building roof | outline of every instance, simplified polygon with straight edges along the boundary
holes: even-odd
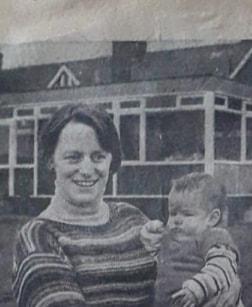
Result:
[[[244,58],[252,48],[252,41],[241,41],[236,43],[206,46],[154,52],[148,52],[141,58],[131,62],[129,82],[188,78],[192,80],[199,77],[217,76],[228,80],[232,74]],[[33,66],[4,70],[0,71],[0,93],[15,93],[39,91],[49,90],[48,86],[59,70],[64,65],[71,71],[78,81],[79,87],[95,86],[116,83],[122,83],[122,80],[115,80],[113,77],[113,58],[109,57],[103,57],[94,59],[78,61],[72,61]],[[122,61],[121,66],[125,65]]]
[[[157,52],[146,54],[142,63],[133,68],[132,78],[135,80],[144,80],[170,78],[175,78],[203,76],[220,76],[226,78],[228,78],[240,63],[252,47],[252,41],[242,41],[237,43],[217,45],[197,47]]]
[[[226,94],[233,95],[249,99],[252,97],[252,87],[238,83],[233,80],[226,80],[219,77],[199,77],[197,78],[175,78],[164,80],[145,81],[126,83],[104,85],[88,87],[82,87],[74,89],[63,89],[51,91],[47,90],[25,93],[6,93],[1,95],[0,100],[2,106],[7,105],[16,105],[34,103],[59,102],[79,101],[94,102],[101,99],[109,103],[113,97],[118,97],[122,96],[126,99],[132,99],[132,95],[136,100],[138,96],[148,96],[175,93],[199,92],[212,91],[221,94]]]

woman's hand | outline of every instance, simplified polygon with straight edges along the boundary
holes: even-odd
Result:
[[[140,232],[140,238],[145,247],[147,251],[151,252],[152,256],[156,256],[159,250],[161,245],[161,241],[163,234],[165,228],[163,223],[159,220],[152,220],[148,222],[142,227],[142,228]]]

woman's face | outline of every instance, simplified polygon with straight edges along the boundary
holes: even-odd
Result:
[[[57,186],[58,191],[62,197],[73,205],[82,206],[96,206],[99,204],[103,197],[108,179],[112,155],[102,149],[98,141],[95,130],[89,126],[82,123],[74,122],[69,122],[63,129],[59,137],[53,158],[53,164],[55,169]]]

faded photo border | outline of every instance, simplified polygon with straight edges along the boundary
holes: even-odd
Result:
[[[163,96],[169,86],[172,93],[176,85],[184,93],[188,91],[190,86],[194,86],[197,90],[204,85],[204,90],[216,91],[220,94],[217,98],[210,94],[204,94],[203,101],[218,105],[219,111],[230,106],[234,114],[245,112],[247,105],[249,111],[252,92],[247,81],[245,86],[234,84],[237,74],[242,82],[248,78],[246,73],[239,75],[246,66],[251,56],[250,48],[252,33],[252,5],[250,0],[237,1],[231,0],[215,1],[188,0],[172,1],[108,1],[97,0],[68,2],[70,1],[54,1],[24,0],[11,1],[3,0],[0,5],[0,51],[9,55],[3,58],[2,68],[10,74],[17,67],[38,65],[40,58],[43,57],[46,65],[53,62],[59,65],[49,69],[50,74],[47,75],[45,91],[39,94],[38,99],[42,103],[55,98],[46,92],[54,89],[59,86],[61,73],[66,74],[67,80],[72,87],[78,87],[81,77],[75,74],[75,66],[68,67],[67,62],[81,60],[81,47],[87,44],[85,58],[112,57],[114,43],[120,51],[120,43],[138,43],[134,61],[141,61],[142,51],[157,52],[177,50],[176,56],[179,65],[179,52],[188,48],[210,46],[211,51],[210,55],[215,58],[217,67],[224,75],[218,77],[232,76],[232,84],[225,80],[220,84],[218,79],[191,81],[182,85],[173,81],[171,86],[162,81],[156,85],[143,84],[141,89],[137,89],[131,84],[125,89],[118,88],[119,93],[128,96],[127,90],[132,91],[133,96],[140,90],[145,91],[145,97],[153,95],[153,89]],[[27,215],[35,215],[44,205],[42,201],[34,211],[26,206],[27,199],[25,194],[22,203],[26,205],[21,209],[22,204],[14,202],[13,208],[21,215],[17,221],[8,210],[6,216],[2,215],[1,227],[3,236],[1,242],[3,258],[0,263],[0,270],[5,282],[0,291],[0,307],[14,307],[10,288],[12,244],[16,235],[15,231],[28,220]],[[225,162],[219,169],[221,176],[225,174],[226,184],[246,194],[246,203],[242,210],[237,210],[235,196],[232,200],[232,215],[226,218],[236,224],[244,219],[244,211],[250,207],[250,177],[249,166],[241,175],[234,166],[227,171]],[[161,188],[159,195],[163,196],[150,198],[144,205],[139,201],[135,202],[149,217],[167,220],[166,204],[168,191]],[[205,137],[209,150],[205,152],[210,162],[204,166],[207,172],[213,172],[213,123],[214,119],[210,116],[204,124],[201,119],[195,118],[195,122],[199,121],[209,133]],[[240,45],[243,51],[239,63],[232,63],[224,58],[218,62],[221,51],[215,46],[222,45]],[[28,96],[16,94],[11,97],[5,94],[0,99],[4,104],[13,98],[16,105],[36,100],[36,85]],[[127,110],[140,106],[119,100],[125,120],[124,125],[129,127],[128,116],[132,129],[136,128],[133,123],[135,113]],[[249,251],[252,247],[244,241],[244,234],[249,234],[250,229],[247,225],[243,226],[235,225],[234,234],[244,250]],[[117,93],[102,88],[101,92],[96,93],[91,90],[84,93],[89,101],[93,96],[98,103],[102,95],[110,97]],[[241,103],[223,96],[224,91],[236,99],[246,99],[246,106],[238,110],[231,106]],[[29,170],[18,178],[24,182],[18,188],[22,192],[25,185],[29,188]],[[247,153],[246,141],[243,137],[241,153],[245,161]],[[74,96],[72,90],[63,92],[64,99],[70,101]],[[182,95],[177,102],[181,107],[181,99],[190,105],[191,99]],[[144,99],[140,101],[141,105],[148,103],[151,109],[156,102]],[[168,115],[164,120],[160,117],[156,122],[153,118],[152,125],[170,120]],[[252,123],[246,124],[243,120],[243,131],[252,129]],[[228,124],[229,118],[219,118],[219,128],[225,130],[221,123],[223,119]],[[31,116],[20,112],[17,107],[14,116]],[[134,72],[137,76],[146,73],[138,67]],[[127,71],[114,71],[122,76],[127,79]],[[159,165],[170,164],[167,156]],[[118,57],[115,67],[119,67],[123,58]],[[34,72],[29,68],[26,76],[32,77]],[[149,50],[140,48],[149,41]],[[59,55],[55,51],[60,48],[67,48]],[[118,182],[114,180],[110,188],[114,190]],[[76,93],[76,99],[83,99],[82,93]],[[128,155],[134,154],[134,143],[132,149],[128,149]],[[150,207],[153,202],[157,202],[157,210]],[[99,70],[94,79],[99,85]],[[158,104],[163,108],[164,104],[159,96]],[[195,48],[195,54],[190,54],[192,61],[198,52]],[[31,56],[27,59],[25,50],[29,50]],[[20,74],[14,72],[15,78],[22,78]],[[128,138],[134,141],[134,136],[129,133]],[[111,102],[103,98],[103,104]],[[193,95],[200,105],[200,99]],[[119,129],[120,121],[118,116],[117,123]],[[237,121],[234,115],[230,120]],[[248,272],[251,266],[243,269]],[[15,190],[13,182],[10,189]],[[143,150],[140,154],[145,159]],[[245,283],[250,279],[245,276]],[[200,140],[196,137],[194,144]],[[185,119],[177,119],[181,123]],[[32,127],[22,127],[28,130]],[[130,50],[134,53],[134,48]]]
[[[53,39],[65,36],[81,35],[82,39],[94,41],[109,40],[149,40],[188,39],[221,40],[247,38],[251,37],[252,5],[250,0],[237,1],[233,0],[212,1],[198,0],[131,0],[127,1],[121,0],[78,0],[70,2],[66,0],[43,1],[37,0],[18,0],[14,1],[2,0],[0,6],[0,42],[10,42],[14,43]]]

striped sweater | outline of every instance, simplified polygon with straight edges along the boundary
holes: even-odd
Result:
[[[164,236],[162,247],[159,257],[158,273],[156,289],[156,302],[155,306],[160,307],[165,307],[172,306],[172,294],[185,287],[189,289],[195,296],[198,302],[197,306],[217,306],[218,299],[222,292],[230,290],[230,285],[238,278],[237,269],[238,251],[230,235],[225,229],[216,227],[207,230],[198,238],[190,238],[182,242],[174,241],[170,235],[168,229]],[[237,306],[242,306],[242,302],[237,302]]]
[[[86,306],[99,307],[103,306],[114,307],[130,306],[139,307],[152,306],[154,293],[154,285],[156,277],[156,263],[152,256],[148,253],[141,242],[139,237],[140,229],[147,221],[146,217],[139,209],[124,203],[109,203],[110,216],[108,222],[102,225],[92,226],[74,225],[41,218],[35,218],[25,225],[20,232],[15,248],[13,274],[13,292],[19,307],[74,307]]]

